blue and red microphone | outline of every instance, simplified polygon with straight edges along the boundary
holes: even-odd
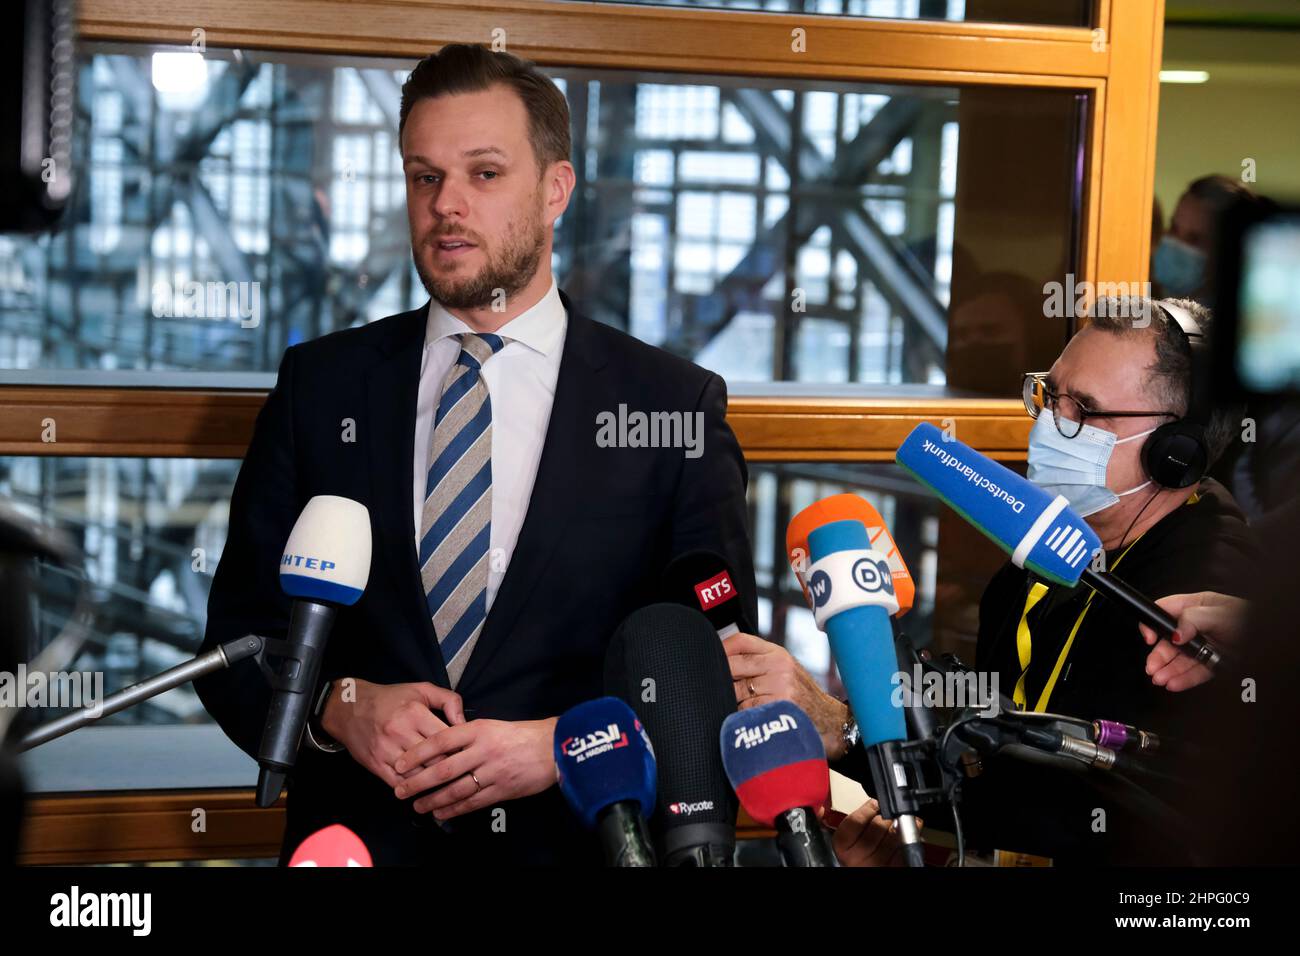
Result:
[[[829,770],[821,737],[808,715],[794,703],[780,700],[733,713],[723,723],[720,735],[721,758],[728,777],[745,810],[757,822],[777,829],[777,845],[787,867],[827,867],[835,864],[822,836],[816,808],[825,804],[830,794]]]

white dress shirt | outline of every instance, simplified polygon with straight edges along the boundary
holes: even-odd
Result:
[[[528,508],[549,421],[567,326],[567,317],[554,277],[548,291],[536,304],[500,328],[497,333],[512,340],[484,364],[482,374],[489,390],[492,420],[492,489],[489,566],[486,600],[489,611],[511,558]],[[419,550],[433,424],[444,381],[461,351],[456,334],[474,331],[433,299],[429,308],[419,382],[414,449],[413,500],[416,554]]]

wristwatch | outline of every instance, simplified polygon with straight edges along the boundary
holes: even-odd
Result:
[[[841,727],[841,738],[845,746],[845,755],[852,751],[861,739],[861,732],[852,711],[851,705],[845,699],[846,713],[846,719]]]
[[[308,745],[319,751],[329,753],[339,752],[345,749],[344,745],[332,739],[323,729],[321,722],[326,704],[330,696],[333,685],[333,680],[326,680],[321,687],[305,728]]]

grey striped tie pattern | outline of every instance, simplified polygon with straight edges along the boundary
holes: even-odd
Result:
[[[460,334],[461,353],[445,379],[431,438],[426,493],[422,514],[419,560],[426,600],[453,689],[460,679],[485,622],[491,518],[491,401],[481,368],[508,340],[494,334]]]

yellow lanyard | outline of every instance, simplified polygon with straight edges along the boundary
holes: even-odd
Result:
[[[1021,671],[1013,693],[1013,701],[1020,710],[1025,710],[1027,696],[1024,687],[1032,652],[1032,642],[1027,616],[1035,605],[1047,594],[1049,587],[1041,582],[1035,582],[1031,588],[1017,630],[1017,650]],[[1044,687],[1034,708],[1034,712],[1045,712],[1048,703],[1076,636],[1096,594],[1092,592],[1088,595],[1083,608],[1072,628],[1049,678]],[[1126,547],[1111,567],[1116,568],[1127,553],[1145,535],[1145,531]]]

